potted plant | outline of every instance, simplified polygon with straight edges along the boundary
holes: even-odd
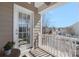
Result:
[[[4,47],[4,51],[6,55],[9,55],[10,54],[14,44],[14,42],[7,42],[5,46]]]

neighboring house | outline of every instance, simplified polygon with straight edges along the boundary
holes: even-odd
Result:
[[[72,25],[73,31],[74,29],[75,34],[79,36],[79,22],[76,22],[76,23]]]
[[[74,36],[78,37],[79,35],[79,22],[75,22],[77,23],[71,25],[71,26],[65,28],[64,31],[66,33],[72,35],[70,36]]]

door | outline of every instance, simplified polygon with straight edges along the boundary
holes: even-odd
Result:
[[[33,39],[32,41],[33,35],[32,36],[33,32],[33,12],[27,9],[22,7],[15,4],[14,5],[14,23],[13,21],[14,27],[14,33],[13,31],[14,34],[13,35],[15,44],[14,47],[17,48],[21,49],[23,51],[31,47],[32,45],[32,43]]]

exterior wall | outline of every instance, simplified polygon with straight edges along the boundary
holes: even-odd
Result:
[[[34,25],[33,34],[33,49],[35,47],[34,43],[36,38],[38,41],[37,37],[40,32],[41,34],[41,24],[40,15],[39,14],[35,14],[35,18],[34,23],[35,21]],[[38,44],[37,43],[37,45],[38,45]]]
[[[13,3],[8,2],[4,2],[2,3],[1,1],[0,6],[0,48],[2,48],[8,41],[12,41],[13,39]],[[33,6],[29,4],[24,2],[21,3],[17,2],[19,3],[15,3],[21,6],[30,10],[34,11],[35,15],[36,13],[37,15],[38,9]],[[33,20],[38,20],[36,18]]]
[[[12,5],[13,7],[12,3],[0,3],[0,48],[1,48],[7,43],[5,42],[12,41],[12,16],[13,18],[12,13],[13,13],[12,8],[13,10]]]
[[[40,19],[41,21],[40,17],[41,19],[40,14],[36,13],[35,12],[34,19],[35,19],[34,22],[34,27],[38,22]]]

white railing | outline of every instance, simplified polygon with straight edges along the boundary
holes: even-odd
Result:
[[[44,34],[40,35],[39,33],[39,47],[46,51],[55,56],[62,57],[75,57],[78,53],[79,55],[79,52],[77,50],[77,46],[78,46],[77,42],[79,42],[78,38],[66,37],[67,36],[55,35]]]

